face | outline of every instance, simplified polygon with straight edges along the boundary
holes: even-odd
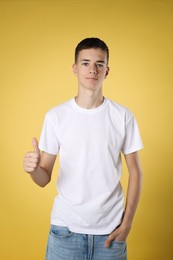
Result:
[[[98,48],[97,49],[93,48],[89,49],[85,49],[79,52],[78,58],[77,62],[73,65],[73,70],[78,79],[78,84],[79,88],[85,88],[94,90],[102,88],[102,84],[104,79],[105,79],[108,74],[109,70],[109,68],[107,65],[107,56],[106,52]]]

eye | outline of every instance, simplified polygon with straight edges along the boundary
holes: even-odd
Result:
[[[97,66],[97,67],[102,68],[103,68],[103,64],[102,63],[98,63]]]
[[[88,66],[90,64],[87,62],[83,62],[82,65],[84,66]]]

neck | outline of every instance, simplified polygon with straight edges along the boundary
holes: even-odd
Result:
[[[99,106],[103,103],[104,98],[102,92],[98,93],[90,92],[85,93],[83,92],[78,92],[78,94],[75,98],[76,103],[81,107],[89,109],[95,108]]]

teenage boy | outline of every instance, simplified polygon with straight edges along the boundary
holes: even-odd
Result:
[[[109,73],[108,61],[109,57],[109,51],[107,45],[101,40],[97,38],[86,38],[77,45],[75,52],[75,62],[73,66],[73,71],[78,81],[78,92],[76,97],[50,110],[46,115],[39,144],[36,138],[32,139],[33,151],[27,153],[24,159],[24,170],[29,173],[35,183],[42,187],[46,186],[50,182],[53,167],[58,153],[60,157],[60,170],[57,185],[58,195],[55,199],[51,216],[51,227],[48,242],[46,260],[82,260],[86,259],[101,260],[127,260],[126,240],[129,233],[140,196],[142,175],[138,152],[143,146],[136,121],[132,113],[126,108],[104,97],[102,91],[102,83]],[[129,173],[129,178],[126,203],[124,208],[124,200],[123,191],[120,183],[121,173],[121,151],[124,155]]]

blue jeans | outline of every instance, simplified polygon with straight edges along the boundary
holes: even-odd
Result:
[[[70,231],[67,227],[63,227],[51,225],[50,233],[49,235],[46,256],[46,260],[126,260],[127,258],[126,246],[126,242],[114,241],[110,244],[112,245],[108,248],[104,247],[104,243],[109,235],[90,235],[74,233]]]

